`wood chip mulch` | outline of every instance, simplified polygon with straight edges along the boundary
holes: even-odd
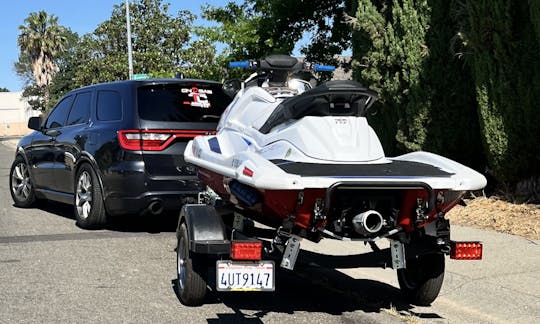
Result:
[[[535,240],[540,240],[540,205],[530,204],[515,204],[495,198],[485,198],[481,197],[465,201],[467,206],[457,206],[447,213],[447,218],[451,220],[451,224],[455,224],[483,229],[494,230],[500,232],[521,236]]]

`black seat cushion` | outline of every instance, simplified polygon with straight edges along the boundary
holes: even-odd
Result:
[[[286,99],[280,103],[259,130],[260,132],[265,134],[269,133],[272,128],[286,121],[293,119],[299,119],[306,116],[364,116],[367,110],[377,98],[376,93],[364,87],[359,83],[355,81],[329,81],[319,86],[314,88],[299,95]]]

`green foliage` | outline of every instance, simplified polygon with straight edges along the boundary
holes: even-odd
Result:
[[[426,1],[419,1],[409,0],[384,2],[380,1],[360,0],[357,9],[355,25],[361,35],[356,36],[357,41],[353,47],[356,71],[355,76],[363,81],[367,85],[379,92],[381,103],[385,106],[382,110],[383,120],[375,122],[384,130],[386,146],[391,148],[397,146],[400,151],[420,150],[424,145],[427,137],[427,127],[430,121],[429,110],[431,99],[424,86],[423,67],[429,55],[429,49],[426,44],[426,40],[429,24],[430,7]]]
[[[360,0],[356,9],[356,18],[353,22],[356,32],[353,39],[354,76],[380,93],[378,113],[370,118],[382,141],[388,155],[393,155],[416,150],[429,150],[452,158],[478,168],[483,165],[476,108],[470,75],[464,70],[460,61],[450,53],[450,44],[455,32],[455,26],[449,18],[449,2],[420,0],[386,1]]]
[[[221,42],[227,46],[225,56],[230,60],[259,59],[271,54],[291,54],[296,44],[307,33],[312,34],[312,40],[301,50],[308,60],[321,63],[336,63],[334,56],[341,53],[350,46],[350,28],[345,24],[346,17],[345,12],[350,0],[316,0],[312,1],[296,0],[247,0],[241,4],[231,2],[220,8],[208,5],[203,11],[203,18],[219,23],[217,27],[204,28],[203,32],[208,40]]]
[[[66,40],[63,34],[65,30],[63,26],[58,25],[58,18],[53,15],[49,15],[44,11],[30,13],[25,20],[25,24],[19,26],[18,45],[21,53],[25,55],[32,66],[34,79],[37,86],[47,86],[55,73],[57,68],[55,61],[56,56],[63,51]]]
[[[46,103],[45,98],[47,91],[47,86],[40,86],[33,84],[26,86],[23,90],[22,97],[26,99],[31,108],[36,110],[43,111],[47,110],[47,101]]]
[[[10,90],[9,89],[4,87],[0,87],[0,92],[10,92]]]
[[[184,48],[190,38],[191,25],[194,19],[193,15],[187,11],[179,11],[175,17],[168,14],[169,4],[163,4],[161,0],[156,1],[148,0],[141,0],[130,3],[130,9],[134,73],[162,73],[167,70],[174,75],[186,61],[186,52]],[[103,82],[128,79],[128,68],[125,7],[123,3],[114,7],[110,19],[100,24],[93,33],[84,35],[79,46],[77,55],[79,62],[75,75],[76,86],[81,86]]]
[[[295,44],[304,36],[311,36],[308,42],[301,50],[308,61],[332,64],[336,65],[338,62],[335,57],[351,46],[351,28],[347,25],[348,13],[354,0],[316,0],[312,1],[298,0],[281,0],[265,1],[259,0],[258,3],[267,3],[266,7],[269,13],[267,24],[273,28],[265,28],[278,45],[286,45],[292,50]]]
[[[20,52],[18,57],[18,61],[14,63],[14,68],[15,72],[24,82],[25,86],[30,85],[34,82],[34,78],[31,60],[29,54],[25,52]]]
[[[464,66],[464,62],[451,52],[450,47],[455,35],[457,27],[449,14],[452,3],[448,1],[428,0],[431,7],[429,27],[426,38],[426,43],[429,49],[429,55],[426,60],[422,74],[425,81],[423,86],[427,91],[426,95],[430,97],[431,104],[429,108],[430,122],[427,129],[428,133],[423,149],[441,154],[462,162],[484,172],[486,160],[483,153],[478,116],[478,105],[475,99],[474,81],[468,69]]]
[[[540,1],[536,0],[530,0],[528,1],[530,12],[530,18],[533,25],[535,34],[538,41],[540,44]]]
[[[483,140],[491,173],[499,180],[505,182],[515,182],[521,179],[540,175],[540,115],[537,107],[540,94],[540,44],[538,40],[538,4],[533,1],[503,0],[492,1],[480,0],[461,0],[456,2],[453,13],[454,20],[459,23],[458,44],[463,50],[465,60],[470,68],[474,77]]]
[[[35,109],[44,109],[49,100],[49,86],[58,69],[56,58],[65,51],[67,29],[58,24],[58,18],[53,15],[49,15],[44,11],[30,13],[25,20],[23,25],[19,26],[18,44],[20,51],[19,60],[15,64],[15,70],[22,77],[26,84],[22,97],[28,98],[31,106]],[[34,96],[40,96],[38,99]]]
[[[203,10],[203,18],[217,22],[219,26],[199,28],[198,33],[211,42],[220,42],[227,45],[226,54],[229,60],[235,60],[256,59],[270,54],[273,50],[273,44],[271,39],[266,39],[262,34],[261,28],[263,18],[261,13],[254,7],[252,3],[246,2],[242,4],[232,2],[221,8],[210,6],[206,6]]]
[[[187,51],[186,52],[186,61],[182,68],[182,72],[186,78],[192,78],[212,80],[216,80],[222,82],[227,74],[227,70],[226,66],[227,62],[223,56],[216,54],[217,50],[215,44],[204,38],[197,39],[199,40],[191,42]]]
[[[74,84],[73,80],[75,76],[75,70],[73,67],[78,63],[77,53],[77,49],[79,42],[79,38],[78,34],[73,32],[69,29],[66,28],[65,34],[66,42],[65,49],[56,59],[57,64],[59,69],[52,80],[49,86],[49,100],[46,105],[45,110],[49,110],[68,92],[73,89]]]

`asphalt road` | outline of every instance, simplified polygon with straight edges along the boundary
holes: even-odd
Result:
[[[205,306],[190,308],[180,304],[173,288],[175,277],[175,217],[148,218],[130,217],[114,220],[106,230],[86,231],[76,227],[70,206],[43,202],[38,208],[22,209],[13,207],[8,187],[9,170],[14,154],[13,141],[0,141],[0,323],[53,323],[61,322],[84,323],[305,323],[400,323],[411,319],[426,323],[534,323],[540,318],[540,242],[518,237],[454,226],[453,239],[479,239],[485,241],[484,261],[448,261],[445,282],[440,296],[431,307],[414,307],[401,299],[393,269],[359,268],[360,264],[370,263],[362,253],[368,251],[363,245],[324,240],[317,245],[303,240],[302,261],[294,272],[280,271],[277,278],[277,291],[273,293],[211,294]],[[388,247],[385,241],[380,247]]]

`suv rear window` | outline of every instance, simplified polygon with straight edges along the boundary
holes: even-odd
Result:
[[[140,118],[145,120],[158,121],[181,122],[217,122],[225,109],[232,99],[225,94],[219,84],[190,83],[158,84],[145,86],[138,88],[138,109]]]

